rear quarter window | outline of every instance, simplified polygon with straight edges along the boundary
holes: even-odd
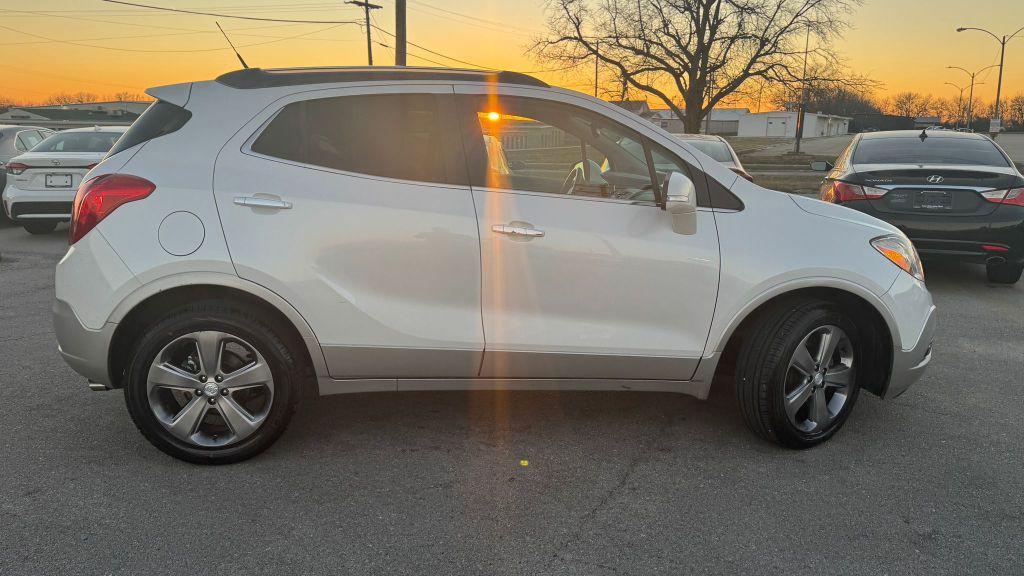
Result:
[[[192,115],[188,110],[165,101],[158,100],[151,105],[130,127],[109,151],[108,157],[142,143],[177,131],[188,122]]]

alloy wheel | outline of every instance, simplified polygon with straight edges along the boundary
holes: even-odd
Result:
[[[791,424],[807,434],[821,432],[838,417],[847,404],[855,375],[853,344],[843,329],[833,325],[826,325],[814,329],[801,340],[793,354],[787,369],[784,402],[787,416]]]
[[[200,447],[219,447],[237,443],[256,432],[269,414],[274,398],[274,381],[272,371],[264,358],[255,347],[239,337],[221,331],[197,331],[180,336],[164,346],[152,362],[147,379],[147,391],[150,409],[162,426],[178,439]]]

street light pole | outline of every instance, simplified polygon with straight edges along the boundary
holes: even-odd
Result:
[[[986,29],[971,27],[961,27],[956,29],[957,33],[971,30],[983,32],[994,38],[1000,45],[1000,58],[998,66],[999,70],[996,96],[995,111],[995,117],[1001,121],[1001,87],[1003,75],[1005,51],[1006,44],[1010,41],[1018,34],[1024,30],[1024,26],[1009,35],[1004,35],[1000,37]],[[997,131],[993,136],[997,136]]]
[[[957,104],[957,110],[956,123],[955,128],[958,129],[960,128],[960,124],[963,118],[963,107],[962,100],[963,92],[965,88],[957,85],[951,82],[945,82],[945,84],[952,86],[959,90],[959,94]]]
[[[970,78],[970,88],[968,106],[968,128],[972,128],[973,118],[973,92],[975,84],[975,77],[980,73],[986,70],[996,67],[998,65],[992,65],[973,72],[958,66],[947,66],[947,68],[960,70],[966,73]]]

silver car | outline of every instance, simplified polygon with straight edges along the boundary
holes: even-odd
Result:
[[[61,354],[96,390],[123,389],[130,415],[146,438],[166,453],[192,462],[223,463],[248,458],[270,446],[283,432],[301,395],[413,390],[522,389],[657,391],[708,397],[713,381],[736,388],[740,412],[754,434],[787,447],[804,448],[822,443],[842,428],[862,391],[893,398],[919,378],[932,357],[935,311],[915,248],[897,228],[842,206],[762,189],[688,144],[614,105],[516,73],[383,67],[236,71],[212,80],[150,89],[155,102],[84,179],[75,200],[68,251],[56,268],[54,323]]]

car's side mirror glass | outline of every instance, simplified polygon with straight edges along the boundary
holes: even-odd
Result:
[[[816,171],[821,172],[829,171],[835,167],[832,163],[825,161],[816,161],[810,163],[810,167],[812,171]]]
[[[666,196],[665,209],[670,215],[672,219],[672,227],[674,232],[685,235],[692,235],[696,233],[697,217],[696,210],[697,206],[696,191],[694,184],[687,176],[679,172],[673,171],[667,175],[664,185]]]

